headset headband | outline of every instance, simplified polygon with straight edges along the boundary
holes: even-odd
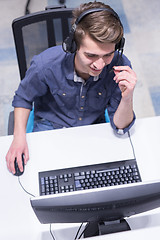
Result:
[[[106,11],[112,13],[120,22],[121,23],[120,19],[118,15],[114,10],[106,8],[92,8],[94,9],[89,9],[81,13],[79,17],[76,19],[75,24],[77,25],[82,19],[82,18],[91,13],[102,11]]]

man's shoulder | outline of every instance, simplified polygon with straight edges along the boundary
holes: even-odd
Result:
[[[62,48],[61,46],[55,46],[50,48],[49,48],[44,51],[43,52],[39,54],[39,59],[40,57],[43,61],[47,61],[47,62],[51,61],[53,62],[54,60],[58,61],[64,58],[65,57],[65,53]]]
[[[45,66],[49,66],[50,64],[54,65],[52,64],[60,64],[63,60],[65,57],[65,53],[62,48],[61,46],[55,46],[50,48],[49,48],[40,53],[40,54],[33,57],[33,61],[37,63],[37,65],[43,65],[43,67]]]

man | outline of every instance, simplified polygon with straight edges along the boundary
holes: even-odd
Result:
[[[104,112],[107,107],[111,124],[114,130],[119,133],[121,132],[125,133],[133,125],[135,118],[132,105],[133,101],[133,92],[137,80],[136,75],[132,69],[129,61],[124,55],[120,55],[119,51],[123,49],[124,42],[123,33],[123,27],[117,14],[109,6],[99,2],[91,3],[83,4],[78,8],[73,11],[73,27],[69,37],[63,42],[63,47],[57,46],[49,49],[34,58],[24,78],[15,94],[13,102],[15,119],[14,134],[14,138],[6,157],[8,169],[13,173],[15,173],[14,165],[15,157],[17,158],[18,165],[21,171],[23,170],[21,158],[22,152],[24,156],[25,165],[29,158],[29,153],[26,138],[26,125],[31,108],[34,101],[34,112],[35,116],[34,127],[34,131],[41,131],[45,130],[99,123],[105,122]]]

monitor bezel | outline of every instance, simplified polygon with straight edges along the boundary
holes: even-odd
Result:
[[[154,180],[156,181],[141,182],[114,186],[91,189],[65,193],[61,193],[50,195],[35,197],[30,199],[31,205],[37,217],[42,224],[51,223],[75,223],[82,222],[105,221],[112,221],[126,218],[133,215],[154,209],[155,208],[160,207],[160,180]]]

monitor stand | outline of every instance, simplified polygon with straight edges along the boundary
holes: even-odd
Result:
[[[84,232],[84,238],[95,236],[97,236],[112,233],[120,232],[124,231],[131,230],[130,226],[129,225],[125,219],[120,219],[122,220],[118,220],[106,222],[88,222],[90,223],[86,226],[86,230]]]

